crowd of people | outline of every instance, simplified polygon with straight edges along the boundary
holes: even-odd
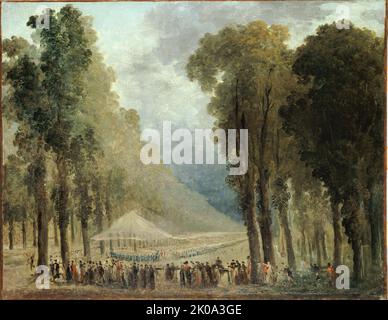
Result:
[[[157,282],[163,281],[160,275],[164,273],[164,279],[165,283],[180,285],[181,288],[205,288],[224,287],[249,284],[251,275],[251,262],[249,256],[246,261],[233,260],[225,265],[218,256],[214,263],[195,261],[186,261],[181,264],[168,263],[163,267],[151,264],[143,264],[120,260],[115,257],[107,257],[105,261],[81,260],[72,260],[64,267],[60,260],[51,256],[49,266],[50,280],[54,283],[62,284],[67,283],[104,286],[113,286],[132,289],[144,289],[155,290]],[[270,262],[265,263],[259,263],[258,274],[259,284],[273,285],[278,284],[294,284],[294,272],[282,262],[279,266],[272,266]],[[336,275],[334,267],[329,263],[326,272],[330,284],[335,284]],[[315,281],[321,281],[321,268],[312,264],[309,269],[315,276]],[[28,262],[32,271],[34,267],[34,260],[32,256]]]
[[[211,264],[208,262],[201,262],[185,261],[181,266],[177,267],[173,264],[167,264],[164,269],[165,273],[165,281],[179,282],[181,287],[201,288],[205,288],[221,286],[225,286],[233,284],[249,284],[249,272],[248,267],[244,262],[240,263],[233,260],[226,268],[218,256],[215,263]]]
[[[251,271],[251,264],[249,256],[246,261],[233,260],[224,266],[221,259],[218,256],[214,264],[207,262],[203,263],[198,261],[185,261],[180,267],[173,264],[167,264],[164,269],[165,273],[165,280],[172,282],[179,282],[181,287],[201,288],[205,288],[221,286],[222,287],[238,285],[247,285],[250,283]],[[264,284],[274,284],[283,281],[290,283],[294,283],[294,277],[290,268],[282,263],[280,268],[271,266],[270,261],[266,263],[260,263],[258,270],[259,283]]]
[[[92,260],[86,261],[80,260],[76,262],[73,260],[67,264],[64,268],[59,260],[50,258],[49,266],[51,281],[55,283],[69,283],[91,285],[98,285],[102,286],[115,285],[135,289],[155,289],[156,275],[157,271],[152,264],[146,264],[130,263],[112,258],[107,258],[105,262]]]

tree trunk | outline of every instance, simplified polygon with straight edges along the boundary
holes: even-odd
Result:
[[[66,268],[69,261],[69,255],[68,236],[68,231],[66,226],[63,225],[59,227],[60,241],[60,246],[62,262],[63,267]]]
[[[354,279],[357,283],[358,282],[362,279],[363,275],[362,268],[363,270],[362,261],[363,261],[362,256],[362,247],[361,240],[357,239],[356,239],[352,241],[351,242],[353,253],[353,267]]]
[[[380,266],[382,261],[381,256],[381,251],[380,246],[381,242],[380,237],[380,227],[378,223],[377,224],[375,220],[373,217],[370,221],[371,237],[371,249],[372,261],[373,265],[378,266]]]
[[[279,215],[281,226],[283,230],[285,240],[286,244],[287,258],[288,264],[291,269],[295,270],[296,266],[295,256],[293,248],[292,237],[291,232],[288,221],[287,213],[284,207],[280,207],[279,210]]]
[[[9,219],[9,223],[8,221],[9,227],[8,233],[9,239],[9,250],[13,250],[14,248],[14,221],[13,219]]]
[[[38,247],[38,258],[37,265],[48,265],[48,228],[47,205],[47,197],[45,183],[46,168],[45,163],[43,156],[38,156],[35,163],[34,168],[34,177],[36,182],[34,195],[37,215]]]
[[[55,213],[54,216],[53,221],[54,237],[54,243],[57,248],[59,246],[58,231],[58,223],[57,218]]]
[[[27,239],[26,224],[24,219],[22,222],[22,241],[23,249],[26,249],[27,245]]]
[[[111,226],[112,220],[112,214],[110,201],[110,197],[109,186],[106,186],[105,191],[105,208],[106,216],[108,221],[108,225]],[[109,241],[109,248],[112,253],[113,250],[113,242],[111,238]]]
[[[88,232],[88,222],[84,220],[85,221],[81,221],[81,229],[82,233],[83,245],[84,256],[88,258],[89,260],[90,256],[90,242]]]
[[[264,262],[270,262],[273,266],[276,263],[275,258],[273,246],[272,228],[272,224],[271,213],[269,209],[269,199],[266,174],[264,169],[260,169],[260,177],[257,186],[259,197],[259,211],[258,220],[262,241],[263,250],[264,256]]]
[[[258,221],[261,233],[264,258],[264,262],[269,262],[274,266],[276,263],[273,245],[271,212],[270,210],[268,186],[269,172],[268,165],[265,160],[266,158],[267,136],[268,130],[268,118],[272,103],[271,100],[271,93],[272,87],[270,83],[264,90],[261,103],[260,103],[263,119],[262,117],[261,126],[258,133],[258,148],[253,148],[257,152],[258,160],[257,164],[259,177],[256,183],[257,191],[259,198],[258,204],[259,210]],[[270,77],[271,70],[268,75]]]
[[[334,203],[333,205],[332,203],[333,221],[334,243],[334,255],[333,257],[334,261],[334,265],[337,266],[342,264],[342,243],[341,222],[341,217],[339,209],[339,205],[338,203]]]
[[[322,265],[321,247],[320,245],[320,234],[319,230],[317,226],[315,226],[314,234],[315,238],[315,246],[317,258],[316,261],[317,264],[320,268]]]
[[[89,195],[88,180],[87,182],[83,176],[78,178],[85,181],[80,182],[78,186],[79,194],[79,214],[81,225],[81,232],[83,245],[83,249],[84,257],[90,258],[90,242],[88,232],[88,224],[89,218],[93,212],[91,211],[92,205],[92,201]]]
[[[284,231],[282,227],[280,227],[279,230],[279,239],[278,244],[279,248],[278,252],[279,250],[281,257],[285,257],[286,255],[286,247],[284,239],[285,237],[284,235]]]
[[[345,228],[345,232],[349,238],[353,253],[353,277],[356,283],[362,280],[363,276],[362,272],[363,270],[362,247],[362,236],[361,232],[362,228],[362,223],[360,207],[360,200],[357,191],[354,191],[355,188],[348,193],[348,197],[345,199],[344,204],[342,208],[343,223]]]
[[[310,264],[313,264],[313,253],[311,241],[310,239],[308,242],[309,258]]]
[[[301,252],[302,248],[301,250],[301,241],[299,238],[296,243],[297,243],[297,252]]]
[[[258,264],[260,261],[259,235],[256,217],[256,205],[255,192],[251,192],[245,195],[247,200],[246,209],[246,217],[247,231],[249,247],[251,267],[251,283],[255,284],[259,283]]]
[[[58,182],[59,186],[58,191],[58,203],[59,201],[58,210],[58,216],[60,236],[60,244],[62,263],[65,268],[67,267],[69,260],[69,248],[67,231],[69,223],[68,202],[68,195],[67,172],[67,165],[65,159],[59,156],[56,163],[58,172]]]
[[[75,241],[75,229],[74,216],[74,212],[72,211],[70,215],[70,224],[71,238],[71,242],[74,243]]]
[[[101,196],[101,188],[100,183],[99,185],[100,180],[97,180],[94,187],[95,191],[95,209],[94,211],[95,221],[98,233],[101,233],[103,230],[103,206]],[[100,255],[103,255],[105,252],[105,242],[100,240],[99,245],[100,251]],[[126,242],[125,245],[126,247]]]
[[[33,220],[32,226],[33,224],[33,244],[32,242],[33,247],[36,247],[37,245],[37,225],[35,217]]]
[[[380,267],[382,261],[381,256],[381,234],[385,233],[380,231],[383,230],[382,226],[384,223],[382,218],[384,210],[381,203],[385,203],[383,197],[378,195],[382,194],[378,188],[369,187],[368,189],[370,194],[369,198],[365,204],[367,207],[368,213],[367,215],[370,226],[371,246],[372,264],[375,266]]]
[[[306,261],[307,252],[306,243],[306,238],[305,231],[303,228],[301,231],[302,240],[301,238],[301,259],[304,261]]]
[[[325,261],[326,263],[328,259],[328,257],[326,243],[326,238],[324,230],[322,228],[321,234],[321,238],[322,252],[322,256]]]

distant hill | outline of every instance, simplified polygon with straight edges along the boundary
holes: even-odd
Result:
[[[240,222],[242,221],[238,206],[237,197],[234,191],[230,189],[228,185],[225,182],[228,172],[224,165],[171,165],[172,171],[179,181],[186,185],[192,190],[197,192],[205,197],[211,206],[230,217],[234,220]]]
[[[148,178],[143,187],[149,189],[150,195],[154,201],[147,201],[147,195],[145,194],[139,199],[142,205],[146,207],[148,214],[146,218],[152,221],[161,228],[173,234],[191,232],[205,232],[244,231],[242,223],[235,220],[216,209],[208,202],[208,198],[181,182],[174,176],[170,170],[161,166],[147,166],[150,171]]]

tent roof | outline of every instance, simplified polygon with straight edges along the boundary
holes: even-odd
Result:
[[[123,239],[144,240],[163,240],[161,239],[173,238],[170,234],[162,230],[157,227],[151,222],[147,220],[139,215],[140,211],[138,210],[133,210],[118,219],[112,224],[110,228],[106,230],[99,234],[92,237],[92,240],[98,241],[105,240]]]

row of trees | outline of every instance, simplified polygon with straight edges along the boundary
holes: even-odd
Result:
[[[224,231],[235,230],[239,225],[209,205],[204,197],[192,191],[175,178],[170,169],[162,165],[144,166],[140,160],[140,117],[134,109],[120,107],[117,94],[111,89],[116,78],[113,70],[105,65],[103,56],[96,47],[97,35],[92,26],[93,19],[68,4],[57,12],[51,11],[49,29],[36,29],[36,17],[31,17],[27,23],[32,29],[32,43],[16,36],[3,40],[3,96],[5,171],[4,214],[9,248],[12,249],[22,233],[22,245],[28,249],[31,244],[37,247],[39,264],[46,264],[49,255],[60,250],[63,262],[67,262],[72,251],[82,245],[85,257],[95,254],[89,240],[95,234],[108,227],[114,219],[134,208],[142,208],[146,218],[163,225],[167,232]],[[107,249],[101,241],[99,253]]]
[[[38,264],[48,265],[49,225],[53,221],[56,243],[59,239],[61,258],[65,265],[69,260],[69,247],[68,230],[70,225],[72,241],[75,236],[74,228],[76,220],[80,222],[83,242],[84,256],[91,256],[89,228],[92,220],[94,231],[101,232],[106,221],[108,225],[112,220],[112,209],[127,196],[126,172],[115,167],[115,162],[109,159],[109,150],[104,132],[110,129],[102,126],[102,121],[109,124],[117,118],[122,119],[126,134],[138,131],[138,117],[135,111],[117,108],[117,98],[111,90],[113,79],[110,69],[105,67],[101,56],[95,47],[96,35],[91,26],[91,20],[82,16],[80,11],[70,6],[65,6],[58,12],[50,11],[50,28],[36,30],[34,34],[35,44],[31,44],[18,36],[3,40],[4,70],[3,84],[6,94],[4,100],[4,113],[7,121],[15,130],[13,142],[17,152],[9,155],[4,166],[5,182],[4,214],[9,234],[9,248],[13,249],[15,221],[22,223],[23,247],[27,245],[26,224],[32,220],[34,245],[37,238]],[[35,29],[37,17],[31,16],[27,25]],[[105,250],[103,241],[100,245],[101,254]],[[139,136],[133,134],[132,140]]]
[[[383,188],[384,168],[383,163],[384,145],[383,141],[384,89],[383,59],[384,55],[383,40],[370,30],[357,28],[353,25],[348,29],[338,29],[335,24],[319,26],[315,35],[307,37],[302,45],[294,51],[289,49],[286,44],[289,36],[287,28],[280,25],[269,26],[260,20],[244,25],[228,26],[214,34],[207,34],[200,40],[198,49],[189,59],[187,66],[188,78],[198,81],[203,91],[212,95],[207,111],[216,118],[215,126],[225,129],[232,128],[249,130],[249,167],[246,176],[228,178],[228,182],[238,194],[247,229],[252,267],[251,282],[258,283],[257,262],[262,260],[277,264],[274,246],[274,218],[278,221],[280,232],[284,241],[289,265],[294,269],[296,264],[293,234],[290,224],[289,211],[295,212],[294,218],[300,237],[299,245],[302,259],[313,249],[320,260],[327,257],[326,240],[333,243],[333,260],[336,266],[343,262],[343,237],[347,238],[351,248],[353,259],[353,276],[358,281],[365,277],[363,245],[370,246],[374,266],[381,271],[383,242]],[[331,231],[325,226],[326,222],[331,222]]]

